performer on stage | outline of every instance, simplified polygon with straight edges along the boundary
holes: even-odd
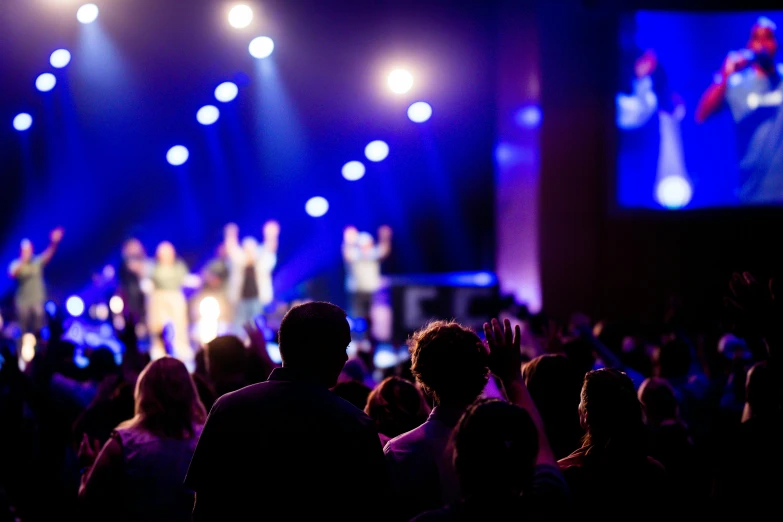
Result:
[[[775,62],[777,48],[776,25],[766,17],[760,17],[751,29],[749,40],[745,49],[728,53],[714,82],[704,92],[696,110],[696,123],[702,123],[724,106],[728,106],[735,123],[741,181],[739,196],[741,200],[752,202],[783,202],[783,103],[783,65]]]
[[[29,239],[22,240],[20,246],[20,257],[11,262],[9,269],[9,276],[17,280],[17,286],[14,300],[18,322],[23,333],[32,333],[37,335],[44,324],[44,304],[46,300],[46,287],[43,276],[43,268],[52,258],[65,232],[59,227],[50,232],[50,245],[40,254],[35,256],[32,243]]]
[[[227,297],[233,308],[235,334],[244,335],[243,325],[254,320],[273,300],[272,272],[276,264],[280,227],[276,221],[267,221],[263,227],[263,243],[259,244],[255,237],[244,237],[240,245],[238,225],[232,223],[226,226],[224,232],[224,240],[229,261],[229,273],[227,287]]]
[[[131,315],[136,324],[143,324],[146,320],[146,297],[141,286],[141,282],[150,269],[150,263],[142,243],[136,238],[130,238],[123,243],[122,250],[122,260],[117,272],[119,282],[117,293],[122,298],[124,305],[124,313]]]
[[[391,248],[392,229],[385,225],[378,228],[378,241],[377,246],[372,235],[367,232],[360,232],[353,226],[345,227],[342,248],[343,258],[346,265],[346,288],[349,298],[349,317],[369,319],[373,297],[380,288],[381,280],[381,274],[380,263],[390,254]]]
[[[171,344],[173,351],[171,355],[184,362],[189,369],[193,370],[194,355],[189,338],[187,302],[183,290],[186,286],[190,275],[186,263],[178,258],[174,247],[170,242],[164,241],[159,244],[156,250],[156,258],[150,274],[152,289],[149,299],[147,314],[152,343],[150,353],[151,359],[157,359],[167,354],[163,341],[163,333],[165,325],[170,324],[173,329],[173,337]]]

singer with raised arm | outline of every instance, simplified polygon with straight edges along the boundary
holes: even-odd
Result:
[[[781,81],[783,65],[774,62],[778,46],[776,38],[776,25],[769,18],[761,17],[752,26],[746,48],[729,52],[714,80],[701,97],[695,113],[696,123],[702,123],[725,106],[729,109],[736,126],[736,137],[738,150],[740,181],[739,198],[746,202],[762,203],[769,202],[783,202],[783,106],[783,85]]]
[[[276,265],[280,228],[278,222],[270,220],[263,225],[263,242],[259,244],[258,240],[251,236],[244,237],[240,244],[238,225],[231,223],[225,226],[224,233],[224,242],[228,259],[227,299],[233,307],[234,329],[236,334],[245,336],[245,323],[253,323],[256,317],[264,312],[264,308],[273,302],[274,296],[272,272]]]
[[[65,232],[59,227],[50,232],[50,244],[41,254],[35,255],[32,242],[28,239],[23,239],[20,244],[20,257],[11,262],[9,269],[9,276],[15,279],[17,284],[14,301],[17,320],[23,333],[30,333],[37,334],[44,324],[44,304],[47,298],[46,287],[43,276],[43,270],[52,258]]]
[[[360,318],[369,319],[373,298],[380,288],[381,284],[381,269],[380,264],[390,253],[391,249],[392,229],[385,225],[378,228],[378,244],[369,232],[360,232],[353,226],[345,227],[342,248],[343,257],[346,267],[346,288],[349,298],[349,315],[353,318]]]

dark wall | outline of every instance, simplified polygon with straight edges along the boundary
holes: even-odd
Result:
[[[565,0],[561,2],[540,2],[542,65],[542,103],[543,107],[540,242],[544,310],[560,318],[578,310],[599,318],[647,322],[660,320],[670,299],[677,297],[696,321],[716,317],[732,271],[748,270],[758,274],[783,273],[783,249],[778,248],[778,232],[783,226],[783,208],[718,210],[665,213],[620,212],[613,207],[614,146],[614,85],[617,18],[621,7],[697,9],[709,9],[704,2],[633,2]],[[744,3],[738,9],[769,9],[772,4]]]

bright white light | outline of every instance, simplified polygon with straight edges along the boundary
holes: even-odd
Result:
[[[310,198],[306,203],[305,208],[308,215],[312,217],[320,217],[327,213],[329,206],[328,202],[325,198],[318,196]]]
[[[409,72],[403,69],[396,69],[391,72],[388,77],[388,84],[392,91],[396,93],[401,94],[408,92],[411,88],[413,84],[413,77]]]
[[[416,123],[421,123],[426,121],[431,118],[432,112],[432,107],[428,103],[422,101],[416,102],[409,106],[407,113],[410,120]]]
[[[24,362],[27,363],[31,362],[35,355],[36,337],[31,333],[25,333],[22,337],[21,357]]]
[[[95,306],[95,318],[101,321],[108,319],[109,313],[109,308],[105,303],[101,303]]]
[[[66,304],[66,309],[70,315],[74,317],[78,317],[82,315],[85,309],[85,306],[83,301],[80,297],[76,296],[72,296],[67,299]]]
[[[27,113],[19,113],[13,120],[13,128],[20,132],[28,130],[31,127],[33,120],[31,115]]]
[[[209,296],[202,299],[199,305],[199,310],[200,314],[203,319],[217,319],[220,314],[220,307],[218,301],[213,297]]]
[[[282,359],[280,355],[279,347],[279,343],[270,342],[266,342],[266,348],[270,358],[274,363],[278,364],[282,363]]]
[[[351,181],[355,181],[360,179],[364,176],[365,172],[365,167],[362,162],[356,161],[350,161],[342,167],[342,176],[347,180]]]
[[[261,59],[265,58],[271,55],[274,49],[274,43],[272,39],[266,36],[260,36],[252,40],[249,45],[249,52],[254,58]]]
[[[692,197],[692,188],[688,180],[680,176],[668,176],[660,180],[656,188],[656,198],[661,205],[669,209],[677,209],[686,206],[690,201]]]
[[[398,359],[397,355],[391,346],[387,346],[378,346],[375,354],[373,358],[374,364],[376,368],[385,369],[391,368],[398,363]]]
[[[94,22],[97,18],[99,14],[99,9],[96,4],[89,3],[91,4],[86,4],[80,7],[77,12],[77,19],[80,23],[84,24],[88,24]]]
[[[383,160],[388,156],[389,152],[389,147],[384,141],[376,140],[371,142],[366,146],[365,151],[365,155],[368,160],[375,162],[379,162]]]
[[[50,64],[55,68],[62,68],[68,65],[71,59],[71,55],[69,51],[65,49],[58,49],[53,52],[50,56]]]
[[[210,125],[214,123],[218,120],[219,116],[219,112],[218,108],[212,105],[206,105],[198,110],[197,115],[197,121],[203,125]]]
[[[217,86],[214,93],[216,99],[221,102],[229,102],[236,98],[238,93],[238,89],[237,85],[231,82],[224,82]]]
[[[53,74],[49,73],[43,73],[36,78],[35,85],[37,89],[42,92],[47,92],[53,89],[56,84],[56,78]]]
[[[171,147],[167,153],[167,160],[171,165],[178,166],[184,164],[188,160],[189,156],[189,152],[187,148],[181,145],[178,145]]]
[[[124,307],[124,303],[123,299],[119,296],[115,295],[110,299],[109,303],[109,307],[112,313],[119,315],[123,313]]]
[[[253,18],[253,11],[248,5],[237,5],[230,10],[228,16],[229,23],[232,27],[240,29],[248,26],[251,22]]]

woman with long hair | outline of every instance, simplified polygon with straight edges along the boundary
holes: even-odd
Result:
[[[193,493],[184,487],[184,478],[206,417],[205,409],[198,396],[195,385],[185,365],[175,358],[166,356],[149,363],[139,376],[135,392],[135,416],[119,425],[100,451],[85,438],[79,452],[83,466],[79,498],[85,514],[89,519],[140,521],[167,521],[190,520],[194,498]]]
[[[581,425],[585,432],[580,448],[558,462],[573,496],[575,510],[584,514],[594,513],[605,519],[626,519],[632,513],[635,518],[655,518],[667,512],[671,489],[670,480],[664,468],[659,462],[648,456],[647,441],[642,409],[632,379],[622,371],[611,368],[603,368],[585,373],[578,410]]]

